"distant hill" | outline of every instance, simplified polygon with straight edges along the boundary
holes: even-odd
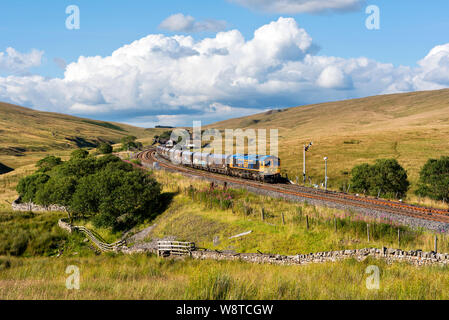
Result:
[[[441,90],[377,96],[359,99],[303,106],[280,110],[274,110],[256,115],[223,121],[207,126],[211,128],[278,128],[280,133],[279,145],[283,168],[294,181],[296,176],[302,177],[302,145],[313,140],[314,144],[307,156],[308,173],[314,182],[324,181],[324,156],[329,157],[329,170],[330,184],[337,189],[349,180],[348,174],[353,166],[365,162],[373,162],[376,158],[394,157],[407,169],[414,188],[420,168],[430,157],[438,157],[449,154],[449,89]]]
[[[147,137],[151,134],[144,129],[117,123],[91,120],[62,114],[37,111],[30,109],[6,103],[0,103],[0,161],[9,167],[16,168],[22,165],[28,164],[33,161],[26,155],[33,155],[33,158],[55,152],[63,152],[79,147],[94,147],[101,141],[113,143],[119,142],[121,137],[128,135],[133,135],[139,138]]]

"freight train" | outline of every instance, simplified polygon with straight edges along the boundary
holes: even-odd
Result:
[[[163,146],[157,146],[157,152],[159,155],[175,164],[179,164],[185,166],[217,173],[243,178],[265,182],[274,183],[278,182],[280,178],[280,158],[268,155],[259,155],[237,154],[231,155],[207,153],[195,152],[178,150],[174,148],[170,148]]]

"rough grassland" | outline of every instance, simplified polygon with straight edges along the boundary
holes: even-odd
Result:
[[[58,249],[47,250],[45,258],[37,254],[30,258],[0,257],[0,299],[449,299],[449,267],[416,267],[405,264],[386,265],[384,262],[370,259],[360,263],[353,260],[333,263],[299,266],[258,265],[240,262],[228,262],[185,260],[166,260],[152,256],[142,255],[129,256],[104,254],[96,257],[80,235],[63,236],[64,253],[57,258]],[[259,249],[264,252],[285,253],[305,253],[329,249],[374,246],[394,246],[396,226],[389,228],[371,221],[372,228],[378,232],[368,244],[363,227],[366,222],[346,219],[343,212],[334,210],[273,200],[239,191],[235,191],[236,199],[255,209],[263,202],[267,211],[266,221],[262,223],[258,211],[248,214],[209,206],[207,202],[194,201],[182,191],[191,185],[198,190],[203,190],[208,186],[204,182],[186,179],[177,174],[168,174],[161,171],[154,174],[164,186],[164,192],[179,192],[165,212],[154,221],[148,221],[136,229],[139,230],[154,223],[158,224],[150,237],[173,235],[179,238],[197,242],[200,246],[219,249],[233,249],[240,252],[254,252]],[[32,236],[52,220],[54,225],[61,214],[42,213],[28,218],[2,211],[0,215],[0,230],[29,231]],[[402,248],[418,248],[430,250],[432,235],[424,232],[417,232],[404,236]],[[67,290],[65,286],[67,277],[66,268],[72,264],[80,268],[81,290]],[[379,291],[366,289],[366,268],[370,265],[377,265],[381,271]],[[43,242],[33,240],[24,255],[39,252]],[[237,240],[228,240],[229,236],[253,229],[252,234]],[[304,220],[299,219],[299,213],[310,215],[310,229],[306,230]],[[340,217],[337,233],[328,218],[334,216]],[[281,225],[280,211],[285,213],[285,225]],[[215,246],[212,239],[218,235],[221,242]],[[53,229],[48,236],[54,238],[59,232]],[[108,230],[99,230],[106,238]],[[449,248],[445,241],[443,251]],[[110,233],[109,237],[117,236]]]
[[[141,255],[135,256],[103,256],[87,258],[50,258],[10,259],[10,268],[0,271],[0,299],[184,299],[449,299],[449,280],[447,268],[434,267],[418,268],[401,264],[387,265],[380,261],[368,260],[361,263],[352,260],[331,264],[300,266],[288,266],[258,265],[236,262],[196,261],[188,259],[183,261],[166,260]],[[67,275],[64,270],[71,265],[80,267],[80,290],[67,290],[65,286]],[[368,290],[365,286],[368,275],[364,272],[368,266],[374,264],[380,268],[380,290]]]
[[[349,180],[348,174],[353,166],[365,162],[371,163],[380,158],[395,158],[407,169],[412,185],[411,191],[415,190],[420,168],[430,157],[438,157],[448,155],[449,143],[449,89],[444,90],[388,95],[298,107],[229,120],[206,126],[219,129],[248,128],[279,129],[279,150],[282,166],[293,181],[297,175],[302,180],[302,145],[313,141],[314,145],[307,156],[308,173],[315,184],[324,181],[324,156],[329,156],[329,166],[330,188],[338,189]]]

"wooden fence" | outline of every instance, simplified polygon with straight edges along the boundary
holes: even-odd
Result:
[[[171,255],[191,255],[191,252],[195,250],[195,243],[190,242],[168,241],[158,241],[158,248],[157,250],[158,256],[163,256],[167,254],[167,253]]]
[[[101,251],[106,252],[115,252],[119,251],[122,247],[124,247],[126,243],[125,240],[121,240],[115,243],[109,244],[97,233],[86,228],[81,226],[74,226],[73,229],[78,231],[86,235]]]

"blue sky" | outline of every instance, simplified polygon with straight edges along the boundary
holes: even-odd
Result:
[[[107,120],[120,120],[137,125],[148,126],[163,124],[186,125],[195,117],[206,122],[263,111],[267,109],[394,92],[436,89],[449,86],[449,81],[442,73],[448,65],[447,50],[449,25],[449,1],[435,0],[430,3],[401,0],[380,0],[365,2],[357,0],[341,0],[342,8],[326,8],[326,0],[322,1],[323,8],[308,10],[298,9],[297,3],[314,3],[318,0],[283,0],[288,6],[280,9],[264,0],[127,1],[103,0],[56,1],[52,0],[28,1],[19,0],[0,3],[0,99],[42,110],[54,111]],[[245,42],[238,47],[219,47],[235,60],[250,61],[241,66],[237,62],[230,71],[225,60],[199,62],[197,54],[173,58],[172,50],[198,50],[201,57],[209,44],[201,43],[206,38],[215,39],[218,31],[227,32],[238,30]],[[255,30],[273,23],[278,23],[260,37],[260,43],[273,43],[274,56],[259,57],[254,48],[264,51],[263,46],[251,44]],[[110,63],[106,60],[114,51],[153,34],[162,34],[165,38],[146,42],[123,53],[127,58]],[[162,27],[161,23],[173,14],[182,14],[182,19],[191,16],[193,28],[182,30],[176,27]],[[77,5],[80,10],[80,30],[68,30],[65,26],[67,5]],[[380,30],[367,30],[365,7],[376,4],[380,10]],[[186,83],[204,73],[204,83],[193,87],[177,84],[173,73],[182,67],[182,78]],[[117,77],[122,77],[127,89],[120,97],[116,95],[112,86]],[[293,36],[282,41],[272,41],[263,37],[281,38],[286,31],[295,34],[302,29],[308,36]],[[354,68],[352,59],[368,58],[373,79],[366,79],[368,71],[364,61],[360,60]],[[178,35],[192,37],[193,43],[178,41],[174,49],[169,39],[178,39]],[[103,60],[84,64],[79,61],[81,56],[88,57],[100,56]],[[133,79],[124,78],[129,64],[138,69]],[[76,94],[66,96],[64,87],[68,83],[76,87]],[[214,66],[221,67],[214,78],[206,78]],[[281,84],[293,72],[302,78]],[[135,62],[135,52],[139,52],[148,64]],[[64,65],[74,63],[70,75],[64,75]],[[147,56],[144,50],[152,50],[157,46],[158,56]],[[167,68],[149,76],[144,72],[160,68]],[[292,46],[302,51],[278,52]],[[359,7],[345,6],[347,2],[359,3]],[[280,17],[291,18],[296,25],[284,20],[280,21]],[[435,48],[436,53],[419,64]],[[135,90],[154,89],[152,94]],[[13,66],[19,54],[21,65]],[[232,86],[222,83],[225,76]],[[310,37],[314,47],[305,44]],[[112,63],[115,71],[106,72]],[[121,73],[115,72],[122,61]],[[129,81],[135,82],[135,87],[128,87]],[[162,54],[168,54],[172,60],[168,61]],[[135,94],[134,99],[128,99],[127,94]],[[103,88],[99,83],[99,79],[107,84]],[[284,60],[285,54],[295,56]],[[91,67],[104,64],[103,69]],[[341,60],[332,62],[332,56]],[[197,70],[189,74],[194,65]],[[55,94],[59,87],[61,94]]]

